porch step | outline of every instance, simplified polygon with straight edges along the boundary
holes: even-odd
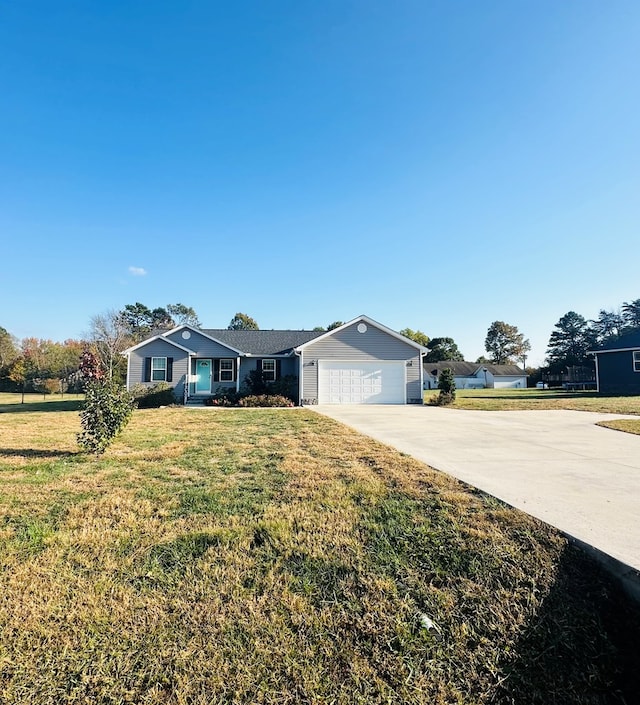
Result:
[[[204,406],[204,399],[195,397],[196,398],[192,397],[187,400],[186,405],[187,406],[200,407]]]

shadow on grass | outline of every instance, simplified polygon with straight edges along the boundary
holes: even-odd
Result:
[[[517,643],[505,658],[501,669],[505,676],[492,702],[546,705],[550,703],[606,705],[629,705],[640,702],[640,653],[637,647],[637,636],[640,631],[640,608],[628,598],[610,576],[578,547],[569,544],[562,555],[554,585],[537,613],[523,631]]]
[[[527,392],[525,396],[512,393],[495,394],[495,390],[487,390],[486,393],[479,392],[465,397],[464,395],[465,389],[459,389],[461,399],[482,399],[520,401],[525,400],[543,400],[547,401],[557,399],[580,399],[595,398],[602,399],[603,395],[593,392],[576,392],[558,391],[534,393]]]
[[[14,448],[0,448],[0,456],[8,456],[36,458],[69,458],[74,457],[80,454],[80,452],[63,451],[53,450],[24,449]]]
[[[18,403],[14,404],[8,404],[0,405],[0,413],[50,412],[73,411],[79,411],[84,403],[80,400],[70,400],[66,401],[44,402],[31,402],[23,404]]]

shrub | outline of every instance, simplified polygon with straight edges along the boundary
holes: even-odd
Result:
[[[299,389],[298,384],[298,377],[294,375],[285,375],[272,382],[268,383],[268,389],[267,393],[273,395],[280,395],[286,397],[295,403],[298,398]]]
[[[131,416],[135,404],[132,395],[121,386],[106,378],[104,371],[97,358],[92,352],[86,350],[82,353],[80,368],[84,380],[85,398],[80,414],[82,432],[77,435],[77,442],[85,450],[99,455],[103,453],[115,437],[127,424]]]
[[[253,395],[264,395],[268,393],[268,384],[264,379],[263,371],[256,369],[249,372],[245,377],[242,384],[243,392],[246,396]]]
[[[137,404],[138,408],[157,408],[161,406],[168,406],[176,403],[176,399],[174,389],[169,383],[162,381],[152,386],[146,386],[142,384],[135,385],[132,391],[133,397]]]
[[[239,406],[244,407],[293,407],[294,405],[291,399],[281,395],[263,394],[259,395],[248,395],[239,400]]]
[[[429,405],[445,406],[452,404],[455,400],[455,394],[447,392],[440,391],[438,395],[433,396],[429,401]]]
[[[93,380],[86,383],[85,388],[85,400],[80,415],[82,430],[77,436],[78,444],[88,452],[92,452],[98,455],[103,453],[111,442],[128,423],[134,407],[133,397],[122,387],[112,382],[101,380]]]
[[[264,395],[288,397],[294,404],[298,396],[298,378],[294,375],[285,375],[273,381],[265,381],[262,371],[256,369],[248,373],[243,381],[242,390],[244,396],[260,396]]]
[[[242,395],[233,388],[227,388],[221,387],[210,397],[204,400],[204,404],[207,406],[221,406],[226,407],[237,406]]]
[[[32,384],[34,391],[44,394],[53,394],[61,392],[61,380],[53,378],[37,378],[32,381]]]
[[[444,368],[439,376],[438,389],[440,390],[439,394],[430,400],[429,404],[442,406],[444,405],[448,405],[454,402],[456,396],[455,391],[456,389],[453,371],[449,368]]]

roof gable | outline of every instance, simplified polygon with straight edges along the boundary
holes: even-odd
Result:
[[[183,324],[163,333],[163,338],[184,329],[200,335],[224,347],[228,348],[233,352],[242,355],[244,351],[233,346],[226,341],[212,335],[204,329],[197,328],[186,324]],[[220,331],[211,331],[215,333]]]
[[[139,343],[124,350],[121,354],[126,354],[132,352],[141,348],[155,341],[161,341],[174,346],[177,348],[182,350],[192,355],[193,351],[186,347],[181,345],[178,343],[161,335],[156,335],[142,341]]]
[[[329,331],[321,332],[314,338],[298,346],[295,350],[302,350],[312,342],[314,343],[325,339],[359,322],[363,322],[376,328],[401,341],[408,344],[426,354],[427,349],[410,339],[374,320],[365,315],[361,315],[344,324]]]

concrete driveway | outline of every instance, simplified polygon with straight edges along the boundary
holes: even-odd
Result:
[[[558,528],[572,536],[635,568],[640,570],[640,437],[596,426],[596,421],[626,417],[618,415],[571,411],[509,411],[501,412],[467,411],[424,406],[346,406],[319,406],[314,409],[478,488]]]

